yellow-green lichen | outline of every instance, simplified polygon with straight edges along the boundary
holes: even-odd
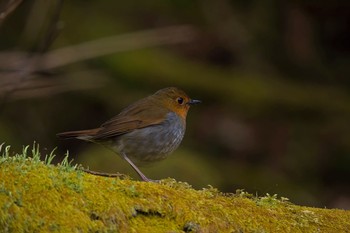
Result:
[[[100,177],[85,173],[71,166],[66,160],[59,166],[49,165],[48,156],[45,163],[39,160],[38,151],[32,150],[33,159],[27,156],[28,151],[24,151],[21,155],[10,156],[7,147],[0,158],[0,229],[4,232],[152,232],[347,232],[350,228],[350,211],[321,209],[293,205],[283,198],[279,199],[274,195],[270,195],[260,198],[255,198],[244,192],[240,191],[235,194],[223,194],[211,187],[201,190],[195,190],[185,183],[177,182],[172,179],[163,180],[159,183],[149,183],[125,179]]]

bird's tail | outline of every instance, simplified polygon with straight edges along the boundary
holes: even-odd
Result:
[[[88,141],[101,129],[97,128],[95,129],[82,130],[76,131],[71,131],[60,133],[57,134],[58,137],[62,139],[70,139],[75,138],[83,140],[88,140]]]

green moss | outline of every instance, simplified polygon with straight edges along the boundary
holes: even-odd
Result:
[[[29,156],[28,147],[24,148],[23,154],[10,156],[9,148],[3,148],[3,155],[0,159],[0,228],[5,232],[112,232],[116,231],[125,232],[346,232],[350,227],[350,211],[321,209],[294,205],[285,198],[278,199],[276,195],[269,195],[260,198],[254,197],[242,191],[232,194],[224,194],[212,187],[201,190],[194,190],[186,183],[177,182],[172,179],[162,180],[159,184],[136,181],[128,179],[98,177],[82,172],[75,166],[71,166],[67,159],[57,166],[47,163],[53,155],[46,157],[46,161],[41,161],[38,147],[34,148]]]

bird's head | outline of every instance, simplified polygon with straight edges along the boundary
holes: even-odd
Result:
[[[192,99],[183,91],[175,87],[169,87],[160,90],[156,92],[153,96],[160,102],[160,104],[172,111],[176,113],[184,119],[186,119],[187,113],[191,105],[197,104],[202,102],[199,100]]]

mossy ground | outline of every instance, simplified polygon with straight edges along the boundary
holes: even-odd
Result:
[[[286,199],[268,195],[264,197],[257,198],[240,191],[235,194],[224,194],[211,187],[201,190],[194,190],[188,184],[169,179],[163,180],[159,183],[149,183],[131,180],[127,178],[107,178],[88,174],[71,165],[65,160],[59,165],[50,165],[51,155],[41,161],[38,148],[34,147],[29,157],[28,147],[19,155],[10,156],[9,147],[2,148],[3,155],[0,159],[0,226],[1,232],[192,232],[338,232],[349,232],[350,226],[350,211],[323,209],[299,206],[289,203]]]

